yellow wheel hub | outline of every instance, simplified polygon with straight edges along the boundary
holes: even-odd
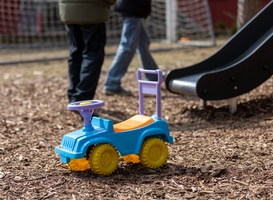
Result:
[[[160,167],[166,163],[168,155],[168,149],[166,143],[162,140],[158,138],[148,138],[150,139],[145,140],[142,146],[140,153],[140,160],[141,162],[145,167],[155,169]]]
[[[116,168],[118,164],[118,160],[119,156],[116,149],[113,146],[109,144],[100,144],[96,146],[92,149],[92,150],[89,157],[90,167],[93,172],[97,174],[105,175],[109,175],[113,173]]]

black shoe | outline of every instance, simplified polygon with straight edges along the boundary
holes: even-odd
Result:
[[[119,90],[113,90],[103,89],[103,93],[107,95],[113,95],[128,96],[132,96],[132,94],[130,90],[125,90],[125,89],[121,87]]]

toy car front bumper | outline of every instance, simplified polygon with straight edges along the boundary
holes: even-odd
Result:
[[[60,155],[60,161],[64,163],[69,163],[70,161],[70,159],[78,159],[83,157],[82,154],[83,153],[78,152],[74,152],[61,148],[57,146],[55,148],[55,152]]]

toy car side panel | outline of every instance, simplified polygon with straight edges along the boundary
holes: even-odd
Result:
[[[140,151],[143,142],[146,138],[153,137],[160,138],[166,142],[173,144],[173,140],[172,135],[171,137],[169,133],[168,124],[164,121],[160,120],[141,128],[133,130],[116,133],[114,134],[116,135],[110,135],[109,138],[113,143],[118,150],[121,155],[134,154],[138,154]]]

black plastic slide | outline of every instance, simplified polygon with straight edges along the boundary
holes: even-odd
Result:
[[[204,100],[220,100],[232,98],[248,92],[260,85],[268,79],[270,78],[273,73],[273,1],[270,1],[265,7],[234,35],[214,54],[201,62],[188,67],[172,70],[167,73],[165,80],[166,87],[169,91],[174,93],[198,96],[200,98]]]

